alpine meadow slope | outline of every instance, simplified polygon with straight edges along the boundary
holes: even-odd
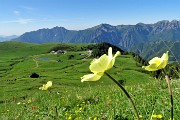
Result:
[[[134,61],[141,58],[133,54],[129,54],[110,44],[77,44],[53,43],[39,44],[19,42],[10,42],[0,42],[0,54],[1,58],[0,63],[0,119],[4,120],[9,119],[30,119],[37,120],[35,119],[74,120],[87,120],[85,119],[94,120],[102,119],[115,120],[123,120],[136,119],[132,112],[133,112],[132,108],[129,104],[129,102],[123,92],[105,75],[98,81],[94,82],[87,82],[81,83],[81,77],[86,74],[90,74],[89,66],[92,60],[97,57],[107,53],[107,49],[111,46],[114,54],[118,51],[121,51],[121,55],[116,57],[116,60],[113,68],[107,71],[114,79],[118,80],[119,83],[123,85],[133,98],[140,114],[142,118],[148,120],[155,114],[161,115],[165,120],[170,118],[168,99],[168,93],[167,86],[164,80],[156,79],[148,74],[150,73],[143,69],[141,63]],[[180,118],[180,111],[179,106],[180,96],[179,91],[180,81],[176,79],[172,79],[172,84],[174,99],[174,119]],[[49,81],[52,81],[52,86],[47,90],[43,91],[39,89],[41,87]],[[35,73],[39,75],[38,77],[31,77],[32,73]],[[58,54],[53,53],[58,50],[65,51]],[[92,56],[89,55],[89,50],[93,50]]]

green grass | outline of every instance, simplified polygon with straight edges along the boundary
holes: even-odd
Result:
[[[81,83],[80,79],[84,74],[90,74],[89,65],[93,58],[82,59],[87,57],[86,51],[81,51],[81,47],[87,45],[79,45],[67,44],[59,45],[65,47],[62,49],[68,49],[66,54],[60,54],[56,55],[48,53],[51,49],[57,46],[57,44],[41,44],[43,45],[12,42],[4,42],[0,44],[0,89],[0,119],[4,120],[9,119],[28,119],[26,120],[44,119],[77,120],[92,120],[99,119],[97,120],[105,119],[109,120],[113,119],[118,120],[132,120],[135,118],[133,110],[131,105],[122,91],[105,75],[98,81],[94,82],[85,82]],[[137,66],[131,55],[123,55],[118,57],[117,58],[114,67],[107,72],[117,80],[124,80],[124,86],[133,98],[140,114],[143,116],[143,120],[150,120],[152,114],[162,114],[164,120],[170,119],[170,104],[167,86],[164,80],[156,80],[147,74],[140,72],[142,68]],[[180,85],[180,80],[172,80],[172,84],[174,99],[174,116],[175,120],[180,119],[180,108],[178,104],[180,100],[180,95],[179,91]],[[42,91],[38,89],[48,81],[52,81],[53,85],[51,89],[47,91]],[[40,78],[32,78],[28,77],[34,72],[40,74]],[[42,58],[49,58],[49,60],[42,60]],[[74,57],[69,58],[70,54]],[[59,62],[56,60],[62,60]]]

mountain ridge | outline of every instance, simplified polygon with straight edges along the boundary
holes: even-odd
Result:
[[[23,34],[18,38],[16,40],[27,42],[39,43],[54,42],[67,42],[78,43],[82,42],[83,43],[104,42],[108,42],[112,40],[116,43],[116,42],[123,46],[128,48],[132,46],[136,42],[145,42],[149,40],[154,40],[154,41],[160,38],[163,38],[164,40],[168,40],[168,38],[162,37],[166,32],[170,32],[172,33],[171,37],[175,40],[179,40],[180,38],[180,32],[177,30],[180,30],[180,21],[175,20],[171,21],[164,20],[153,24],[149,24],[139,23],[135,25],[119,25],[115,26],[108,24],[102,24],[89,28],[82,30],[69,30],[63,27],[59,27],[57,26],[51,29],[47,28],[40,29],[36,31],[27,32]],[[28,37],[31,37],[31,33],[32,34],[34,35],[30,41]],[[106,41],[103,41],[103,36]]]
[[[28,32],[25,33],[16,39],[16,40],[24,42],[40,43],[57,42],[79,43],[96,43],[105,42],[110,43],[119,47],[124,50],[128,50],[133,52],[137,51],[133,49],[138,47],[138,45],[144,44],[151,41],[151,42],[160,41],[170,41],[174,42],[176,41],[180,41],[180,21],[174,20],[170,21],[166,20],[162,20],[157,22],[153,24],[149,24],[139,23],[135,25],[119,25],[115,26],[108,24],[102,24],[89,28],[82,30],[69,30],[63,27],[57,27],[57,26],[51,29],[40,29],[36,31]],[[141,56],[145,56],[147,55],[143,55]],[[140,53],[141,54],[144,52]]]

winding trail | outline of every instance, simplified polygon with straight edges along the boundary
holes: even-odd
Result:
[[[38,62],[34,57],[33,60],[36,64],[36,68],[38,68],[39,67]]]

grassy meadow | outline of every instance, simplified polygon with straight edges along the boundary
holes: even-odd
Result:
[[[127,98],[120,88],[111,80],[105,75],[99,80],[95,82],[85,82],[81,83],[81,77],[86,74],[90,74],[89,65],[93,58],[89,56],[87,50],[80,49],[88,45],[82,44],[62,44],[58,43],[40,44],[35,44],[16,42],[1,42],[0,45],[0,119],[3,120],[135,120],[136,118],[132,107]],[[133,99],[140,115],[142,116],[141,120],[156,120],[152,118],[152,114],[160,114],[164,117],[160,120],[169,120],[170,116],[170,104],[168,88],[165,80],[160,80],[152,78],[149,74],[142,73],[142,69],[134,60],[131,55],[122,55],[117,57],[114,67],[107,72],[116,79],[123,83],[123,85]],[[171,80],[172,90],[173,88],[174,106],[174,119],[176,120],[180,119],[180,80]],[[42,85],[47,83],[47,81],[52,81],[53,85],[49,90],[45,91],[39,90]],[[67,52],[64,54],[53,54],[49,52],[57,46]],[[39,74],[39,78],[30,78],[31,73],[35,73]]]

